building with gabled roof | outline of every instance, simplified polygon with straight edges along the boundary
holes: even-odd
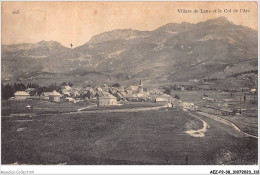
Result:
[[[54,90],[54,91],[49,94],[49,100],[52,102],[60,102],[60,100],[61,94]]]
[[[117,98],[114,96],[108,93],[104,93],[98,97],[98,106],[101,107],[116,105],[117,105]]]
[[[108,92],[111,94],[115,95],[117,92],[118,91],[114,88],[110,88]]]
[[[18,100],[24,100],[30,97],[30,94],[24,91],[19,91],[15,92],[14,96],[15,94],[15,99]]]
[[[138,98],[137,94],[133,92],[134,93],[129,92],[127,93],[126,93],[123,99],[126,100],[130,101],[134,101],[138,100]]]
[[[156,98],[156,102],[164,102],[171,103],[172,99],[174,98],[169,95],[165,94],[162,95]]]
[[[96,91],[102,92],[104,90],[100,87],[96,87],[95,90]]]
[[[50,96],[51,92],[42,92],[40,96],[40,99],[45,100],[49,100],[49,94]]]
[[[117,91],[114,95],[117,99],[118,100],[122,100],[123,98],[123,94],[122,96],[121,92]]]

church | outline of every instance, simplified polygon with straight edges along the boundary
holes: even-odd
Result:
[[[140,79],[139,84],[140,85],[132,85],[128,87],[126,91],[126,95],[124,97],[125,100],[130,100],[130,101],[134,100],[139,101],[137,100],[141,101],[146,100],[148,98],[147,91],[146,93],[143,89],[143,86],[142,79]]]
[[[139,82],[137,94],[136,94],[139,100],[145,100],[143,101],[147,100],[148,96],[147,91],[146,93],[143,89],[143,86],[142,79],[140,79],[140,82]]]

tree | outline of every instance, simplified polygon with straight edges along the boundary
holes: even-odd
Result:
[[[27,88],[36,88],[40,86],[37,84],[32,83],[28,83],[27,86]]]
[[[1,89],[2,87],[1,91],[2,95],[1,98],[4,99],[9,99],[9,98],[14,96],[14,93],[13,86],[8,84],[7,85],[1,84]]]
[[[66,86],[67,84],[67,82],[63,82],[62,84],[61,82],[61,86]]]
[[[111,86],[113,87],[120,87],[120,84],[118,83],[116,83]]]
[[[179,95],[175,95],[174,98],[179,99],[180,99],[180,96]]]
[[[26,86],[22,83],[18,84],[14,84],[13,89],[14,87],[14,92],[18,91],[22,91],[26,90]]]
[[[171,93],[170,89],[168,88],[164,88],[164,93],[170,95]]]
[[[38,87],[36,90],[36,94],[40,95],[42,92],[47,92],[47,87]]]

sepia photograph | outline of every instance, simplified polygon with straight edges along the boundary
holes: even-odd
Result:
[[[179,2],[170,1],[136,2],[58,1],[53,2],[47,1],[1,1],[1,165],[182,165],[186,166],[191,165],[258,165],[258,3],[254,1],[235,2],[231,1]]]

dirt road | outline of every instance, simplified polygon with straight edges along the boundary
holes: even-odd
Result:
[[[67,114],[71,114],[86,113],[107,113],[122,112],[138,112],[143,111],[158,110],[161,108],[167,107],[167,104],[166,106],[162,106],[150,107],[141,107],[121,109],[104,109],[88,111],[82,111],[83,108],[80,109],[82,110],[78,110],[77,112],[71,112]],[[92,107],[91,105],[90,107]],[[87,106],[86,108],[88,108]]]

